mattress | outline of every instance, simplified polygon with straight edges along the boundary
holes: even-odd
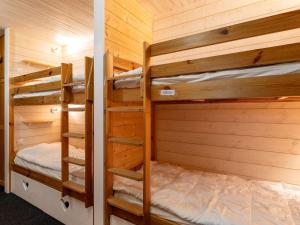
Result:
[[[61,180],[61,142],[55,142],[53,143],[43,143],[26,148],[18,151],[14,160],[15,164],[23,167],[40,173],[57,179]],[[81,172],[84,168],[77,165],[69,164],[69,171],[71,175],[70,178],[75,182],[79,183],[83,183],[83,180],[79,179],[75,174],[80,171]],[[69,150],[70,156],[81,159],[85,158],[84,150],[70,145]]]
[[[186,75],[182,75],[173,77],[161,78],[152,79],[152,85],[170,85],[178,83],[194,83],[206,81],[210,80],[225,79],[236,79],[254,77],[268,76],[283,75],[300,72],[300,62],[296,62],[292,63],[288,63],[265,66],[250,68],[229,70],[213,72],[202,73],[198,74]],[[115,81],[114,85],[116,89],[127,88],[136,88],[140,87],[140,76],[135,78],[128,78],[120,80]],[[135,70],[120,74],[116,74],[115,76],[120,76],[136,74],[137,76],[141,71]]]
[[[151,179],[152,206],[151,211],[153,213],[182,224],[221,225],[300,225],[300,187],[278,182],[274,182],[253,180],[249,180],[236,176],[211,173],[195,170],[188,170],[181,167],[169,164],[156,162],[152,162],[151,167],[152,174]],[[114,192],[116,196],[129,201],[141,204],[143,196],[143,183],[116,176],[114,180]]]

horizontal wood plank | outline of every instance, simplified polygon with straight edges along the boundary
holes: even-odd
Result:
[[[231,41],[263,35],[278,32],[299,28],[300,26],[300,10],[296,10],[290,12],[259,19],[225,27],[201,33],[179,38],[158,43],[151,45],[151,56],[156,56],[190,49],[207,46],[215,44],[227,42]]]
[[[80,194],[85,194],[85,187],[82,185],[75,183],[71,181],[66,181],[68,182],[63,182],[63,188],[65,188]]]
[[[12,88],[11,94],[18,94],[31,93],[38,92],[49,91],[60,90],[61,88],[61,82],[59,81],[55,82],[53,82],[38,84],[27,86],[18,87],[13,89]]]
[[[188,100],[215,99],[234,99],[253,98],[270,97],[293,96],[300,96],[300,74],[292,74],[290,75],[279,75],[260,77],[233,79],[225,79],[192,83],[181,83],[165,86],[152,86],[152,101]],[[166,89],[169,90],[175,90],[175,95],[161,95],[161,91]]]
[[[49,77],[62,74],[61,73],[61,67],[56,67],[52,68],[36,72],[23,75],[11,78],[10,77],[10,82],[13,84],[21,82],[25,82],[41,78]]]
[[[138,172],[126,169],[120,168],[109,168],[108,171],[113,174],[119,176],[134,180],[138,181],[142,181],[143,179],[143,174],[142,174]]]
[[[143,216],[143,208],[140,206],[136,204],[130,203],[124,200],[119,199],[112,197],[111,197],[107,199],[107,203],[111,206],[116,207],[120,209],[124,210],[137,216]]]
[[[151,78],[167,77],[190,74],[209,72],[231,69],[245,68],[252,67],[282,63],[300,61],[300,43],[295,43],[297,44],[292,44],[279,46],[248,51],[218,56],[211,57],[185,61],[165,64],[153,66],[151,68]]]

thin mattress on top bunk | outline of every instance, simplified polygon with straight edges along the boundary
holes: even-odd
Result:
[[[264,66],[249,68],[228,70],[213,72],[209,72],[197,74],[187,75],[183,75],[172,77],[160,78],[156,78],[152,80],[152,84],[157,86],[162,85],[170,85],[178,83],[194,83],[206,81],[210,80],[225,79],[234,79],[254,77],[268,76],[281,75],[285,75],[293,73],[300,73],[300,62],[289,63],[277,64],[268,66]],[[137,77],[133,78],[127,78],[113,82],[116,89],[127,88],[136,88],[140,87],[140,81],[141,77]],[[142,73],[142,68],[138,68],[124,73],[116,74],[114,76],[137,75]]]
[[[57,95],[61,93],[61,91],[59,90],[55,90],[53,91],[46,91],[29,93],[19,94],[14,95],[14,99],[16,99],[32,97],[46,96]],[[21,85],[21,87],[34,85],[45,84],[55,82],[57,82],[61,80],[61,75],[56,75],[56,76],[41,78],[34,80],[30,82],[24,83],[26,84]],[[76,93],[82,92],[85,90],[85,86],[84,85],[81,85],[73,87],[73,92]],[[83,76],[80,75],[73,78],[73,81],[79,81],[84,80]]]
[[[32,170],[56,179],[61,180],[61,142],[55,142],[53,143],[43,143],[26,148],[18,151],[14,160],[14,163],[19,166]],[[76,173],[85,171],[83,167],[71,164],[70,163],[69,170],[71,175],[70,178],[76,182],[82,183],[82,181],[76,174]],[[70,156],[75,158],[84,159],[85,157],[85,153],[83,149],[77,148],[71,145],[69,145]]]
[[[195,170],[188,170],[181,167],[165,163],[152,162],[151,167],[151,193],[152,205],[151,212],[165,218],[181,224],[232,225],[300,225],[300,187],[283,183],[275,182],[253,180],[249,180],[236,176],[211,173]],[[143,188],[143,183],[115,176],[114,185],[115,196],[137,204],[142,204]],[[112,217],[113,224],[121,224],[118,219]]]

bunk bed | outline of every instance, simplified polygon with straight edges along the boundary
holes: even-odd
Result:
[[[85,206],[89,207],[93,205],[93,138],[93,78],[94,74],[93,69],[93,59],[85,57],[85,79],[77,80],[73,79],[72,64],[61,64],[61,66],[11,78],[10,81],[11,86],[10,95],[10,166],[11,170],[37,181],[61,192],[63,196],[71,196],[81,201],[85,202]],[[61,142],[49,143],[43,143],[25,148],[15,152],[14,143],[14,106],[56,105],[61,104]],[[85,112],[85,134],[73,133],[69,131],[69,112]],[[79,149],[69,144],[69,138],[74,138],[84,140],[85,144],[85,149]],[[30,124],[36,124],[47,123],[47,121],[36,121],[34,120],[26,122]],[[69,104],[76,104],[80,107],[69,106]]]
[[[106,53],[106,149],[105,220],[105,224],[127,224],[126,221],[135,224],[168,225],[183,224],[268,224],[297,224],[299,220],[299,187],[286,185],[284,190],[277,189],[280,184],[264,181],[247,180],[236,176],[209,173],[197,171],[191,171],[173,165],[150,161],[156,159],[156,148],[152,144],[155,135],[152,122],[154,116],[153,111],[154,104],[165,103],[179,103],[266,101],[299,101],[300,92],[299,55],[300,47],[299,43],[290,44],[230,54],[150,66],[151,58],[163,55],[201,47],[294,29],[300,28],[300,10],[290,12],[251,21],[151,45],[144,43],[144,58],[142,74],[124,74],[123,78],[113,73],[113,61],[110,53]],[[110,125],[112,117],[110,112],[139,112],[143,114],[144,120],[144,136],[140,140],[129,138],[113,137]],[[115,159],[111,149],[115,143],[129,145],[141,145],[143,149],[143,159],[140,163],[143,167],[123,168],[115,167],[115,162],[119,159]],[[251,208],[248,198],[258,202],[252,195],[254,190],[264,190],[265,195],[277,200],[273,202],[263,198],[264,207],[258,204]],[[137,93],[129,100],[124,97],[126,90]],[[190,189],[188,184],[195,183],[193,179],[198,180],[197,189]],[[231,181],[225,185],[217,179]],[[122,222],[113,216],[124,219]],[[136,106],[131,105],[134,98]],[[131,103],[124,106],[124,102]],[[219,205],[215,202],[224,203]]]

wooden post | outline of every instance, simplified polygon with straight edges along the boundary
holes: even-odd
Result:
[[[85,169],[85,179],[86,201],[86,207],[93,205],[93,129],[93,93],[94,87],[93,83],[94,71],[94,66],[93,59],[85,56],[85,85],[86,89],[85,112],[85,162],[86,160]]]
[[[105,79],[105,94],[104,98],[105,102],[105,165],[105,169],[104,173],[105,177],[105,225],[110,225],[110,216],[112,212],[112,211],[111,207],[107,204],[107,199],[113,195],[113,176],[109,171],[108,173],[107,169],[113,167],[113,149],[112,144],[108,143],[107,141],[111,133],[111,119],[110,114],[107,110],[111,103],[112,95],[113,82],[108,79],[113,77],[113,66],[114,64],[113,59],[113,55],[108,52],[106,52],[105,57],[105,69],[104,73]]]
[[[10,100],[9,117],[9,169],[10,173],[12,171],[12,167],[14,162],[15,155],[14,142],[14,97],[11,93],[10,95]],[[10,189],[11,192],[11,185],[9,185]]]
[[[70,74],[72,73],[72,66],[70,69],[70,65],[66,64],[61,64],[61,109],[62,107],[61,114],[61,148],[62,152],[61,153],[62,175],[61,174],[62,179],[62,183],[68,181],[69,179],[69,167],[68,163],[63,160],[64,158],[69,156],[69,138],[64,136],[63,134],[69,132],[69,115],[68,111],[64,111],[63,109],[68,108],[68,104],[70,99],[70,95],[69,91],[70,87],[64,87],[64,84],[69,81],[68,79]],[[68,195],[65,193],[65,189],[63,188],[62,196]]]
[[[150,68],[150,59],[151,55],[150,48],[148,43],[144,42],[143,71],[144,87],[143,85],[144,97],[143,101],[144,109],[144,166],[143,168],[144,170],[143,176],[144,174],[143,187],[143,201],[144,223],[146,225],[150,225],[150,220],[151,214],[150,216],[151,200],[151,143],[151,112],[152,108],[151,103],[151,76],[149,68]]]

